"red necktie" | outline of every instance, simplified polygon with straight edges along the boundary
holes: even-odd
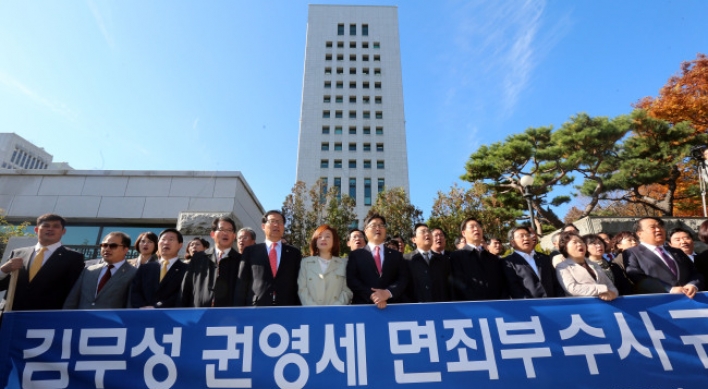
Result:
[[[107,270],[102,277],[98,285],[96,294],[100,293],[100,292],[105,285],[111,277],[112,276],[111,271],[114,267],[115,266],[111,264],[107,266]]]
[[[379,274],[381,274],[382,270],[382,266],[380,254],[380,248],[377,244],[374,248],[374,253],[373,255],[377,269]]]
[[[273,277],[275,277],[277,273],[277,250],[276,252],[277,243],[272,243],[271,248],[269,252],[269,258],[270,266],[272,271]]]

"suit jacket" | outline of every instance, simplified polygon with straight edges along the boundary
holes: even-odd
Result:
[[[82,254],[61,246],[46,260],[31,282],[29,280],[29,264],[34,250],[34,246],[15,249],[8,258],[23,257],[24,267],[19,270],[13,306],[13,310],[57,310],[62,308],[66,299],[74,284],[79,277],[84,268],[84,258]],[[12,276],[10,275],[0,281],[0,291],[7,289]]]
[[[137,272],[136,268],[132,266],[126,261],[117,270],[106,283],[98,294],[96,293],[101,271],[109,265],[105,262],[94,265],[84,269],[68,296],[63,307],[65,309],[114,309],[127,307],[129,291],[133,278]]]
[[[602,269],[595,265],[590,261],[586,261],[595,273],[597,277],[596,281],[585,268],[578,264],[572,259],[566,259],[556,267],[557,276],[567,296],[597,296],[608,291],[612,291],[619,296],[618,290]]]
[[[133,280],[130,295],[130,303],[131,307],[136,308],[151,306],[155,308],[169,308],[180,307],[182,303],[181,298],[181,289],[188,265],[177,259],[169,269],[161,282],[160,280],[161,266],[159,261],[150,261],[137,268],[137,273]]]
[[[127,260],[127,261],[131,266],[138,267],[137,263],[140,259],[140,258],[139,254],[138,257],[131,259]],[[156,262],[160,261],[154,253],[148,260],[146,263]]]
[[[634,284],[635,293],[660,293],[669,292],[672,287],[694,284],[700,291],[703,285],[702,279],[691,260],[680,250],[666,246],[662,247],[675,261],[678,274],[675,276],[664,262],[658,255],[642,244],[622,251],[622,257],[626,273]]]
[[[379,275],[373,255],[369,250],[369,245],[351,252],[347,264],[347,285],[352,290],[353,294],[352,304],[374,304],[370,297],[373,292],[370,288],[385,289],[390,291],[393,297],[387,303],[396,303],[403,302],[403,297],[409,280],[408,269],[401,253],[388,248],[384,248],[384,253],[382,271],[381,275]]]
[[[280,262],[275,278],[272,273],[266,243],[260,243],[245,248],[243,255],[244,269],[240,278],[248,294],[246,305],[263,306],[275,305],[280,306],[290,306],[301,305],[298,293],[298,278],[302,256],[299,250],[293,246],[282,244]]]
[[[182,307],[218,307],[241,306],[246,305],[246,290],[239,280],[239,273],[243,271],[242,256],[233,247],[228,254],[219,261],[217,270],[217,260],[215,247],[208,250],[196,253],[191,259],[186,271],[182,286]]]
[[[704,291],[708,289],[708,251],[703,251],[694,257],[694,265],[696,269],[699,274],[703,279],[702,287],[701,290]]]
[[[311,256],[302,260],[299,272],[298,283],[299,289],[298,294],[302,305],[346,305],[351,303],[353,292],[347,287],[346,280],[346,270],[347,258],[333,257],[330,261],[326,271],[323,273],[317,256]]]
[[[453,297],[455,301],[472,301],[485,300],[508,299],[509,295],[507,283],[504,275],[503,264],[501,259],[485,250],[480,251],[467,245],[463,249],[453,252],[450,259],[452,275]]]
[[[503,259],[504,263],[504,271],[509,288],[510,296],[513,299],[528,298],[561,297],[566,295],[559,283],[557,277],[556,272],[549,257],[541,253],[533,252],[535,262],[539,272],[540,278],[522,256],[515,252]]]
[[[409,280],[404,297],[404,301],[413,303],[422,302],[442,302],[451,301],[452,290],[451,283],[451,270],[450,259],[445,255],[431,252],[429,264],[417,249],[416,251],[404,255],[405,262],[408,267]]]

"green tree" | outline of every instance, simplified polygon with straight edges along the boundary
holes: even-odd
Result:
[[[475,182],[471,188],[465,190],[455,183],[448,193],[439,192],[434,202],[428,224],[430,228],[440,228],[448,235],[447,249],[454,250],[454,238],[460,235],[460,226],[463,220],[469,217],[473,217],[480,221],[484,227],[485,234],[503,237],[515,220],[522,216],[522,212],[512,207],[507,207],[489,190],[488,186],[480,182]]]
[[[346,233],[356,218],[353,199],[346,195],[340,197],[336,188],[332,187],[327,189],[323,182],[319,180],[308,190],[305,182],[299,181],[294,185],[291,193],[287,195],[282,207],[282,211],[285,218],[285,238],[293,245],[301,250],[304,255],[309,255],[309,243],[314,232],[321,224],[328,224],[336,229],[340,237],[340,246],[346,250]]]
[[[24,222],[18,225],[14,225],[9,223],[3,214],[3,212],[0,208],[0,257],[2,257],[6,248],[10,238],[15,237],[32,236],[33,234],[24,232],[25,230],[30,224],[30,222]]]
[[[386,188],[383,191],[379,192],[375,202],[370,209],[367,216],[377,213],[385,217],[387,226],[387,236],[392,237],[399,235],[403,238],[404,242],[408,242],[412,236],[413,230],[416,223],[423,222],[422,211],[418,208],[410,203],[409,197],[403,188],[397,187],[392,188]]]

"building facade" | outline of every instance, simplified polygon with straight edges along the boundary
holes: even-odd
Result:
[[[0,133],[0,168],[5,169],[51,169],[53,156],[40,147],[33,144],[16,134],[12,133]]]
[[[356,202],[356,212],[361,224],[378,193],[385,188],[402,187],[409,194],[408,168],[397,8],[393,6],[357,6],[309,5],[297,165],[297,180],[305,182],[309,188],[320,179],[328,187],[337,187],[340,193],[353,197]]]

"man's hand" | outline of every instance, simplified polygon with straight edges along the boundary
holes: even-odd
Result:
[[[388,290],[382,289],[370,288],[373,292],[369,298],[376,304],[379,309],[384,309],[387,305],[387,300],[392,297]]]
[[[688,284],[684,286],[683,285],[682,291],[686,296],[692,299],[694,297],[698,290],[696,286],[692,284]]]
[[[1,271],[6,274],[10,274],[12,271],[21,269],[24,265],[23,263],[23,259],[19,257],[15,257],[10,259],[4,264],[0,267],[0,271]]]

